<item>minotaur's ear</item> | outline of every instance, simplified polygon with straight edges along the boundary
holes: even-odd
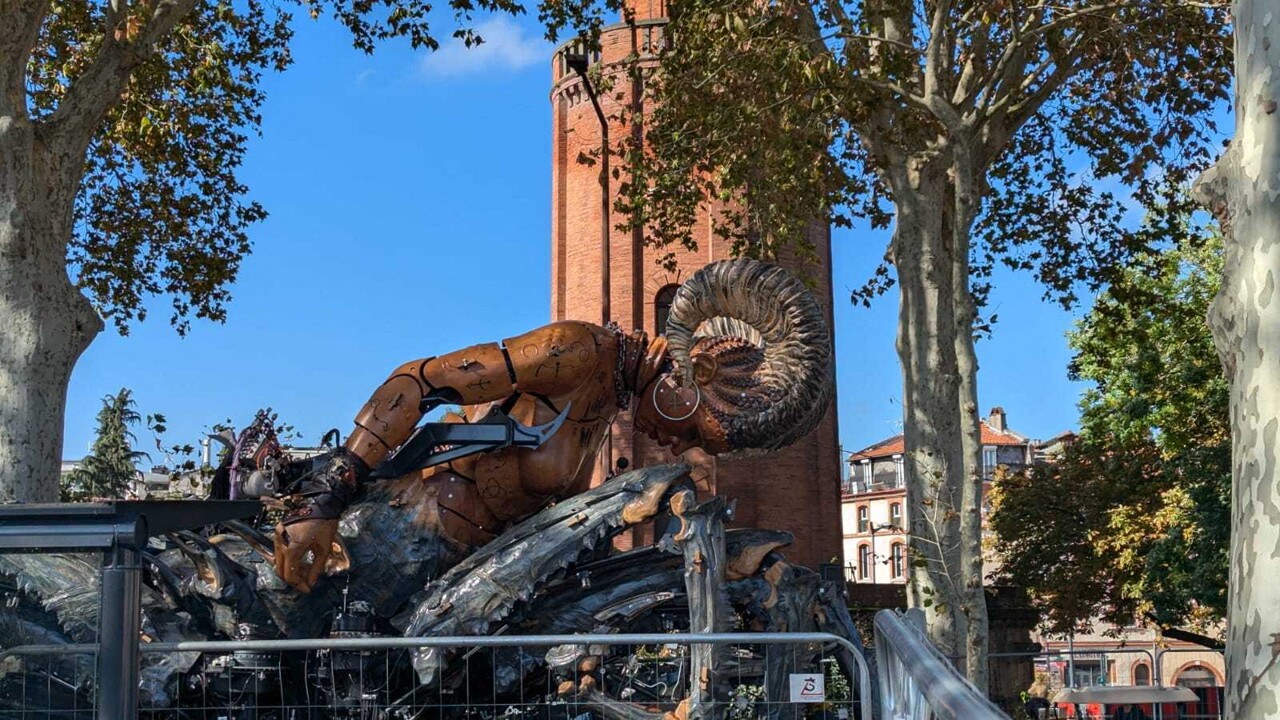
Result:
[[[697,353],[692,355],[691,359],[694,381],[699,385],[707,385],[713,381],[716,375],[718,368],[717,360],[711,355],[707,353]]]

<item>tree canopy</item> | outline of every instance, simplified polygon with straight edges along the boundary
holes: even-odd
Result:
[[[1141,257],[1096,303],[1069,338],[1075,353],[1071,375],[1092,384],[1081,399],[1081,436],[1055,464],[1035,468],[1028,474],[1004,474],[995,484],[991,522],[1005,580],[1028,587],[1044,611],[1049,629],[1062,633],[1100,618],[1123,627],[1147,612],[1160,623],[1207,628],[1226,616],[1231,468],[1227,389],[1205,316],[1219,285],[1222,241],[1216,236],[1208,241]]]
[[[424,0],[288,0],[284,2],[205,0],[0,0],[0,313],[7,321],[0,330],[0,501],[48,501],[56,494],[67,385],[76,361],[110,319],[121,333],[144,316],[156,296],[170,302],[170,322],[183,334],[194,317],[223,321],[241,263],[251,248],[249,227],[267,216],[239,175],[249,138],[261,130],[264,74],[288,66],[294,14],[331,18],[346,28],[356,49],[371,53],[380,42],[402,39],[416,48],[436,48],[439,28],[470,45],[482,42],[472,23],[477,13],[523,13],[527,5],[513,0],[449,0],[435,8]],[[538,8],[551,36],[570,28],[587,32],[601,24],[603,7],[583,0],[545,0]]]
[[[146,317],[146,297],[157,295],[171,299],[171,322],[184,333],[192,317],[222,320],[241,261],[251,248],[248,228],[267,214],[238,176],[249,137],[261,131],[264,72],[284,70],[291,62],[290,45],[295,11],[317,18],[327,15],[349,29],[354,47],[371,53],[380,42],[402,38],[416,48],[436,49],[439,23],[469,44],[484,41],[469,24],[475,12],[524,13],[524,5],[510,0],[450,0],[446,16],[422,0],[354,2],[347,0],[296,0],[284,3],[196,0],[93,3],[72,1],[47,4],[27,60],[25,105],[33,121],[80,123],[88,143],[84,173],[74,208],[74,231],[68,246],[69,270],[99,312],[126,333],[130,321]],[[543,16],[559,28],[589,16],[564,4],[547,3]]]
[[[733,210],[713,216],[716,233],[735,241],[738,252],[761,257],[806,244],[806,231],[817,217],[847,228],[859,219],[874,227],[889,227],[897,202],[889,167],[911,153],[947,155],[963,143],[979,171],[973,204],[972,281],[979,300],[989,291],[990,272],[998,264],[1034,272],[1054,299],[1071,305],[1081,288],[1099,290],[1132,255],[1184,226],[1181,220],[1194,206],[1185,189],[1214,159],[1220,136],[1210,110],[1224,106],[1230,84],[1230,34],[1225,2],[1075,0],[1051,4],[974,0],[938,3],[896,0],[759,3],[752,0],[688,0],[677,7],[660,73],[646,78],[645,132],[623,143],[634,171],[620,205],[652,244],[696,246],[692,219],[708,203],[734,200]],[[862,302],[893,284],[892,251],[853,297]],[[1166,222],[1140,229],[1122,220],[1132,202],[1161,209]]]

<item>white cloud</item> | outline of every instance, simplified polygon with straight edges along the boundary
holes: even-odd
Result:
[[[420,68],[426,76],[435,78],[456,77],[496,71],[516,71],[536,64],[550,61],[552,46],[541,38],[527,34],[525,29],[507,16],[498,16],[476,24],[475,31],[485,42],[468,48],[460,39],[450,38],[442,44],[439,50],[422,57]]]

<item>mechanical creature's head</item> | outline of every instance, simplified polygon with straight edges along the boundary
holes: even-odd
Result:
[[[796,277],[781,267],[753,260],[741,259],[714,263],[699,270],[678,290],[670,310],[665,341],[660,337],[650,350],[664,349],[665,362],[642,381],[635,416],[636,427],[677,454],[697,446],[712,454],[739,456],[785,448],[812,430],[824,415],[834,387],[833,351],[826,316],[808,288]]]

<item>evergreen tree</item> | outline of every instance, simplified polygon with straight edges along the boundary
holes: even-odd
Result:
[[[97,417],[98,431],[90,453],[76,470],[69,473],[62,484],[61,493],[63,502],[84,501],[100,498],[121,499],[131,489],[137,476],[136,462],[147,454],[133,449],[131,444],[137,440],[129,428],[140,420],[129,389],[123,387],[118,393],[106,396]]]

